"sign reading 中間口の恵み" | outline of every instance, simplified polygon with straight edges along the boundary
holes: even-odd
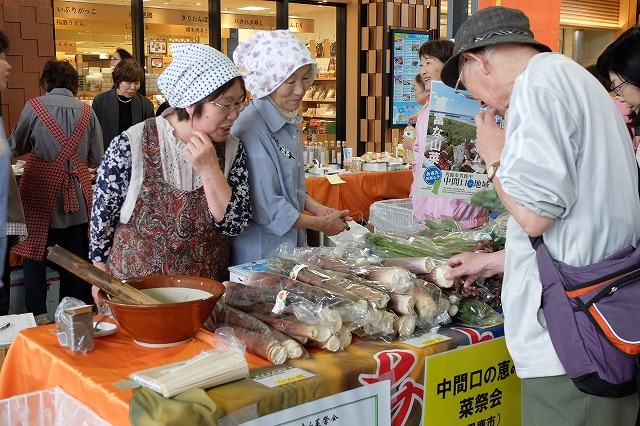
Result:
[[[448,426],[515,425],[520,424],[521,413],[520,386],[520,379],[516,376],[514,364],[507,351],[504,336],[428,357],[425,364],[425,390],[423,418],[423,426],[450,425]]]

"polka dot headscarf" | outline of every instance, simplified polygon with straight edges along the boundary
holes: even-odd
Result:
[[[241,70],[247,88],[255,98],[261,98],[270,94],[286,81],[296,70],[305,65],[311,64],[314,78],[317,71],[317,66],[314,59],[304,44],[292,33],[288,30],[278,30],[276,31],[259,31],[238,46],[233,53],[234,62]]]
[[[173,44],[171,48],[173,60],[169,66],[164,70],[158,78],[158,87],[172,107],[185,108],[196,103],[208,96],[228,81],[241,75],[238,69],[228,57],[212,47],[202,44]]]

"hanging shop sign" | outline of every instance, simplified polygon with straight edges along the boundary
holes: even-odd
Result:
[[[277,29],[276,17],[272,16],[247,15],[231,14],[222,14],[221,19],[221,24],[222,28],[233,28],[259,30],[273,30]],[[293,32],[304,32],[311,33],[315,32],[314,21],[313,19],[296,18],[289,18],[289,30]]]
[[[54,9],[56,24],[66,28],[71,27],[89,27],[88,21],[102,21],[111,25],[122,23],[130,26],[131,18],[131,8],[127,6],[108,5],[66,2],[60,2]],[[170,9],[154,8],[142,12],[145,25],[149,24],[187,26],[192,34],[208,34],[209,17],[207,11],[191,11]],[[277,28],[276,17],[255,15],[223,13],[221,17],[222,28],[232,28],[262,30],[273,30]],[[303,32],[314,33],[314,19],[294,18],[289,18],[289,29],[293,32]],[[91,22],[91,30],[95,23]]]
[[[75,54],[76,52],[76,42],[74,41],[56,41],[56,52],[62,52],[66,53]]]

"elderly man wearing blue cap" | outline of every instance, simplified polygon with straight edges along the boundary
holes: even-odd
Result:
[[[225,55],[210,47],[200,44],[173,44],[172,49],[173,61],[158,79],[159,88],[171,106],[159,117],[151,118],[125,131],[109,147],[99,168],[93,200],[91,228],[90,257],[94,264],[120,279],[155,274],[180,274],[200,276],[222,281],[227,279],[230,254],[230,239],[246,227],[250,218],[249,193],[245,149],[238,139],[230,134],[230,129],[245,105],[245,85],[238,69]]]
[[[536,256],[528,237],[544,236],[544,243],[554,258],[573,266],[583,266],[599,261],[626,246],[635,245],[640,236],[640,202],[638,198],[637,169],[627,130],[617,109],[602,85],[580,65],[534,40],[527,17],[520,11],[503,7],[491,7],[474,13],[460,28],[455,37],[454,56],[443,65],[442,80],[462,95],[474,98],[489,110],[476,115],[478,152],[487,165],[488,176],[511,216],[507,229],[506,251],[480,258],[468,253],[451,258],[448,263],[454,267],[453,276],[473,278],[494,273],[504,266],[503,301],[506,343],[522,381],[523,425],[634,425],[638,409],[637,394],[614,399],[582,393],[567,376],[549,336],[542,306],[542,289]],[[495,114],[507,121],[504,129],[496,125]]]

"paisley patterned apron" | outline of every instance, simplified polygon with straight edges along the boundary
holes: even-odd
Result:
[[[127,224],[119,223],[116,229],[113,243],[106,266],[107,272],[120,279],[157,274],[167,275],[176,274],[199,276],[223,281],[227,279],[230,254],[230,238],[214,228],[214,220],[209,211],[208,205],[203,187],[190,191],[182,191],[164,181],[155,118],[146,120],[142,138],[144,179],[132,215]],[[224,144],[215,144],[219,159],[224,167]]]

